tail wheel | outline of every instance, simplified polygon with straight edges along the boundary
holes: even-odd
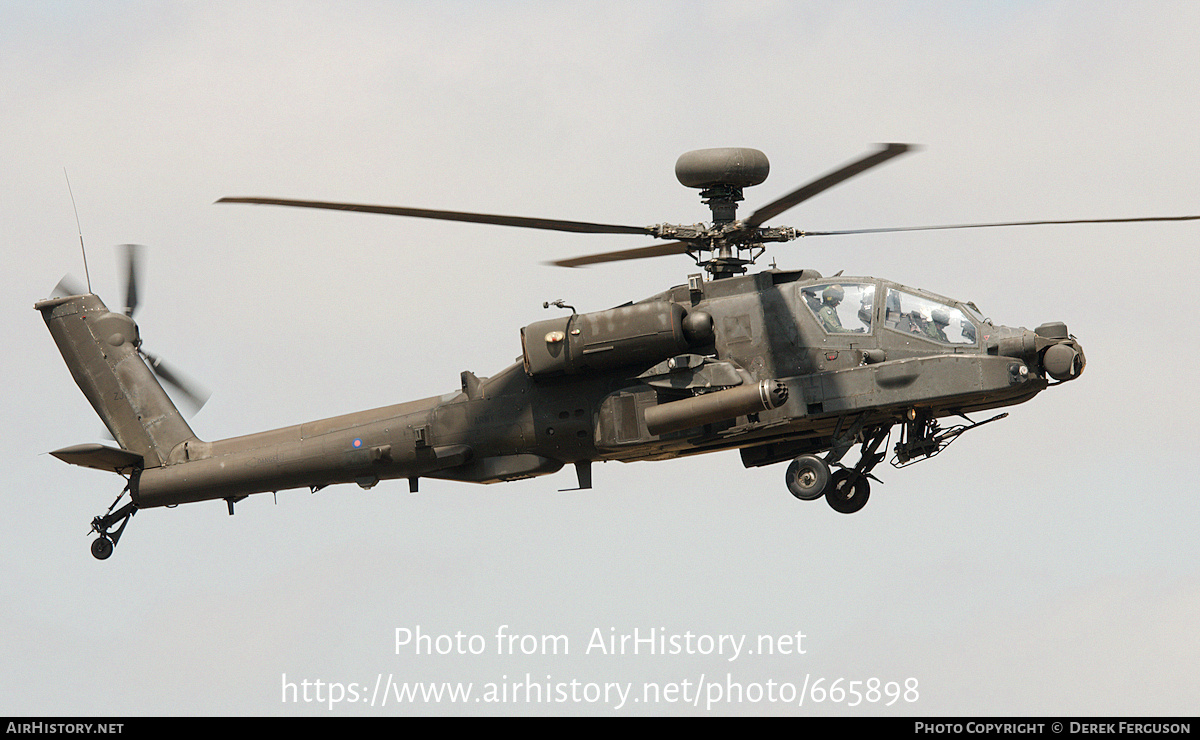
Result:
[[[107,537],[102,536],[94,540],[91,546],[91,552],[94,557],[99,560],[105,560],[113,554],[114,545],[113,541]]]
[[[801,455],[793,460],[789,466],[786,475],[786,483],[790,492],[798,499],[808,501],[820,498],[824,493],[830,482],[830,467],[824,460],[812,455]]]
[[[92,522],[92,529],[98,536],[92,543],[90,548],[92,554],[96,559],[104,560],[110,557],[124,530],[132,517],[137,511],[137,505],[131,501],[114,512],[116,505],[129,490],[128,485],[113,503],[108,513],[104,515],[95,517]]]
[[[867,477],[851,469],[842,469],[833,474],[825,494],[826,500],[835,511],[846,514],[854,513],[863,508],[867,502],[870,494],[870,486]]]

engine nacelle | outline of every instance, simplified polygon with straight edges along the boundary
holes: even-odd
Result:
[[[603,370],[631,364],[653,365],[690,347],[689,336],[697,336],[696,332],[685,331],[684,321],[687,311],[683,306],[665,301],[652,301],[605,310],[536,322],[521,329],[525,371],[532,377],[539,378]]]

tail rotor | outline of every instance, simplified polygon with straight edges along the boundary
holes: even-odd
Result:
[[[139,336],[136,342],[137,351],[158,379],[168,386],[186,404],[192,416],[203,407],[211,395],[209,391],[166,362],[159,356],[146,351]],[[125,278],[125,292],[123,314],[132,319],[139,309],[140,279],[146,246],[137,244],[124,244],[119,246]],[[74,275],[67,274],[60,280],[51,293],[52,298],[85,295],[90,293]]]
[[[176,391],[187,403],[193,414],[199,411],[211,396],[210,392],[185,377],[176,369],[164,362],[162,358],[143,350],[140,337],[137,344],[137,350],[156,377]],[[124,314],[133,319],[139,303],[139,279],[145,246],[136,244],[120,245],[125,263],[126,284]]]

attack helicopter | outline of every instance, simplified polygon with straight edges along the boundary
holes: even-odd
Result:
[[[75,445],[50,453],[65,462],[120,474],[127,483],[108,511],[92,520],[93,556],[107,559],[137,510],[224,499],[230,512],[250,494],[353,482],[367,489],[386,479],[407,479],[414,493],[422,477],[491,484],[574,470],[577,489],[591,489],[594,461],[655,461],[737,448],[746,468],[786,462],[785,486],[798,500],[824,499],[838,513],[855,513],[867,503],[875,470],[891,450],[896,468],[934,457],[965,432],[1008,415],[972,421],[969,415],[1026,402],[1047,388],[1079,378],[1087,363],[1080,343],[1059,320],[1030,329],[993,324],[974,305],[876,277],[824,276],[813,269],[746,271],[770,244],[811,236],[1047,224],[1195,220],[1200,216],[990,223],[815,232],[765,224],[785,211],[846,180],[911,150],[908,144],[885,144],[739,219],[736,212],[745,188],[761,184],[770,172],[767,157],[755,149],[727,148],[687,152],[674,168],[680,184],[697,190],[713,216],[711,223],[631,226],[362,204],[233,196],[217,201],[352,211],[580,233],[641,235],[662,240],[656,244],[552,262],[563,267],[686,254],[702,269],[684,283],[639,301],[585,314],[555,300],[563,314],[528,324],[519,331],[521,357],[489,378],[462,371],[458,388],[446,394],[213,442],[198,439],[158,380],[183,388],[179,375],[144,350],[133,310],[136,302],[135,251],[128,251],[130,276],[125,311],[111,311],[92,291],[70,290],[36,303],[72,375],[118,444]],[[858,462],[842,463],[857,445]]]

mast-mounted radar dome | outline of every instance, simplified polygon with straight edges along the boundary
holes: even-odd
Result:
[[[678,158],[675,168],[676,177],[683,186],[694,188],[706,188],[718,185],[727,185],[739,188],[753,186],[764,182],[769,173],[769,163],[765,153],[751,148],[712,148],[689,151]]]
[[[742,188],[762,183],[769,173],[769,161],[761,151],[749,148],[714,148],[690,151],[680,156],[676,163],[675,172],[680,183],[687,187],[701,189],[701,199],[711,210],[714,224],[731,223],[736,219],[737,202],[743,199]]]

